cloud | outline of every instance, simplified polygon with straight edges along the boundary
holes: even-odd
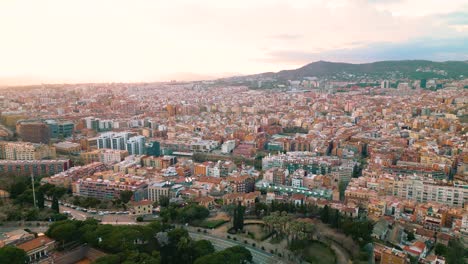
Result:
[[[274,39],[287,40],[294,40],[302,38],[303,36],[299,34],[292,34],[284,33],[282,34],[272,35],[268,37]]]
[[[450,25],[468,25],[468,11],[458,11],[460,12],[455,12],[443,15],[440,16],[440,18]]]
[[[399,43],[376,43],[353,49],[342,49],[330,50],[322,52],[314,52],[287,50],[270,51],[266,54],[265,58],[261,60],[271,63],[282,63],[292,65],[303,65],[315,61],[322,60],[342,62],[347,62],[362,63],[385,60],[423,59],[436,61],[457,60],[468,60],[468,37],[463,38],[459,38],[435,40],[430,38],[419,39],[407,42]]]
[[[466,24],[467,0],[344,0],[239,0],[235,1],[201,0],[149,1],[105,0],[100,1],[86,0],[77,1],[45,0],[0,1],[0,31],[5,41],[0,42],[0,77],[23,76],[37,76],[48,80],[99,81],[149,81],[163,79],[171,73],[195,73],[206,76],[213,76],[220,72],[234,72],[243,74],[284,69],[286,65],[299,65],[321,59],[358,62],[384,59],[415,58],[454,59],[460,54],[460,59],[465,58],[467,53],[460,41],[468,38],[468,28]],[[440,44],[433,39],[442,39]]]

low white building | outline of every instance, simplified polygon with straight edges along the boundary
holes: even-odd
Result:
[[[225,142],[224,142],[221,147],[221,152],[224,154],[228,154],[232,152],[234,150],[235,146],[235,141],[233,140],[229,140]]]

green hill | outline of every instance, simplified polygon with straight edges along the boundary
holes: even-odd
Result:
[[[433,78],[455,78],[468,77],[468,61],[455,61],[437,62],[422,60],[404,60],[402,61],[384,61],[360,64],[342,63],[322,61],[314,62],[297,69],[289,70],[285,70],[275,73],[270,72],[254,75],[244,76],[248,78],[273,78],[279,80],[299,80],[307,77],[330,78],[342,80],[361,78],[408,78],[412,79]]]

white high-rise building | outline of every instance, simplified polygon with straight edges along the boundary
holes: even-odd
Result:
[[[127,150],[130,155],[141,155],[145,154],[145,137],[143,136],[136,136],[129,138],[127,141]]]
[[[381,82],[381,88],[384,89],[390,88],[390,82],[387,80],[385,80]]]
[[[98,149],[109,149],[126,150],[126,143],[129,138],[129,133],[127,132],[122,132],[118,133],[112,132],[108,132],[102,134],[98,137],[97,142]]]

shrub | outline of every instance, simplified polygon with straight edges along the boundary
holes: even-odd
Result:
[[[274,250],[272,249],[270,249],[270,253],[273,254],[274,254]]]
[[[244,240],[244,243],[247,244],[248,244],[247,240]]]
[[[142,222],[143,221],[143,217],[141,216],[139,216],[136,218],[137,222]]]
[[[252,246],[255,247],[256,247],[256,243],[252,243]]]
[[[237,241],[237,238],[235,237],[233,237],[233,240]]]
[[[264,252],[265,248],[263,245],[261,248]]]
[[[198,227],[197,232],[201,232],[201,229],[199,228]]]
[[[231,239],[231,236],[229,235],[226,236],[228,237],[226,238]]]

